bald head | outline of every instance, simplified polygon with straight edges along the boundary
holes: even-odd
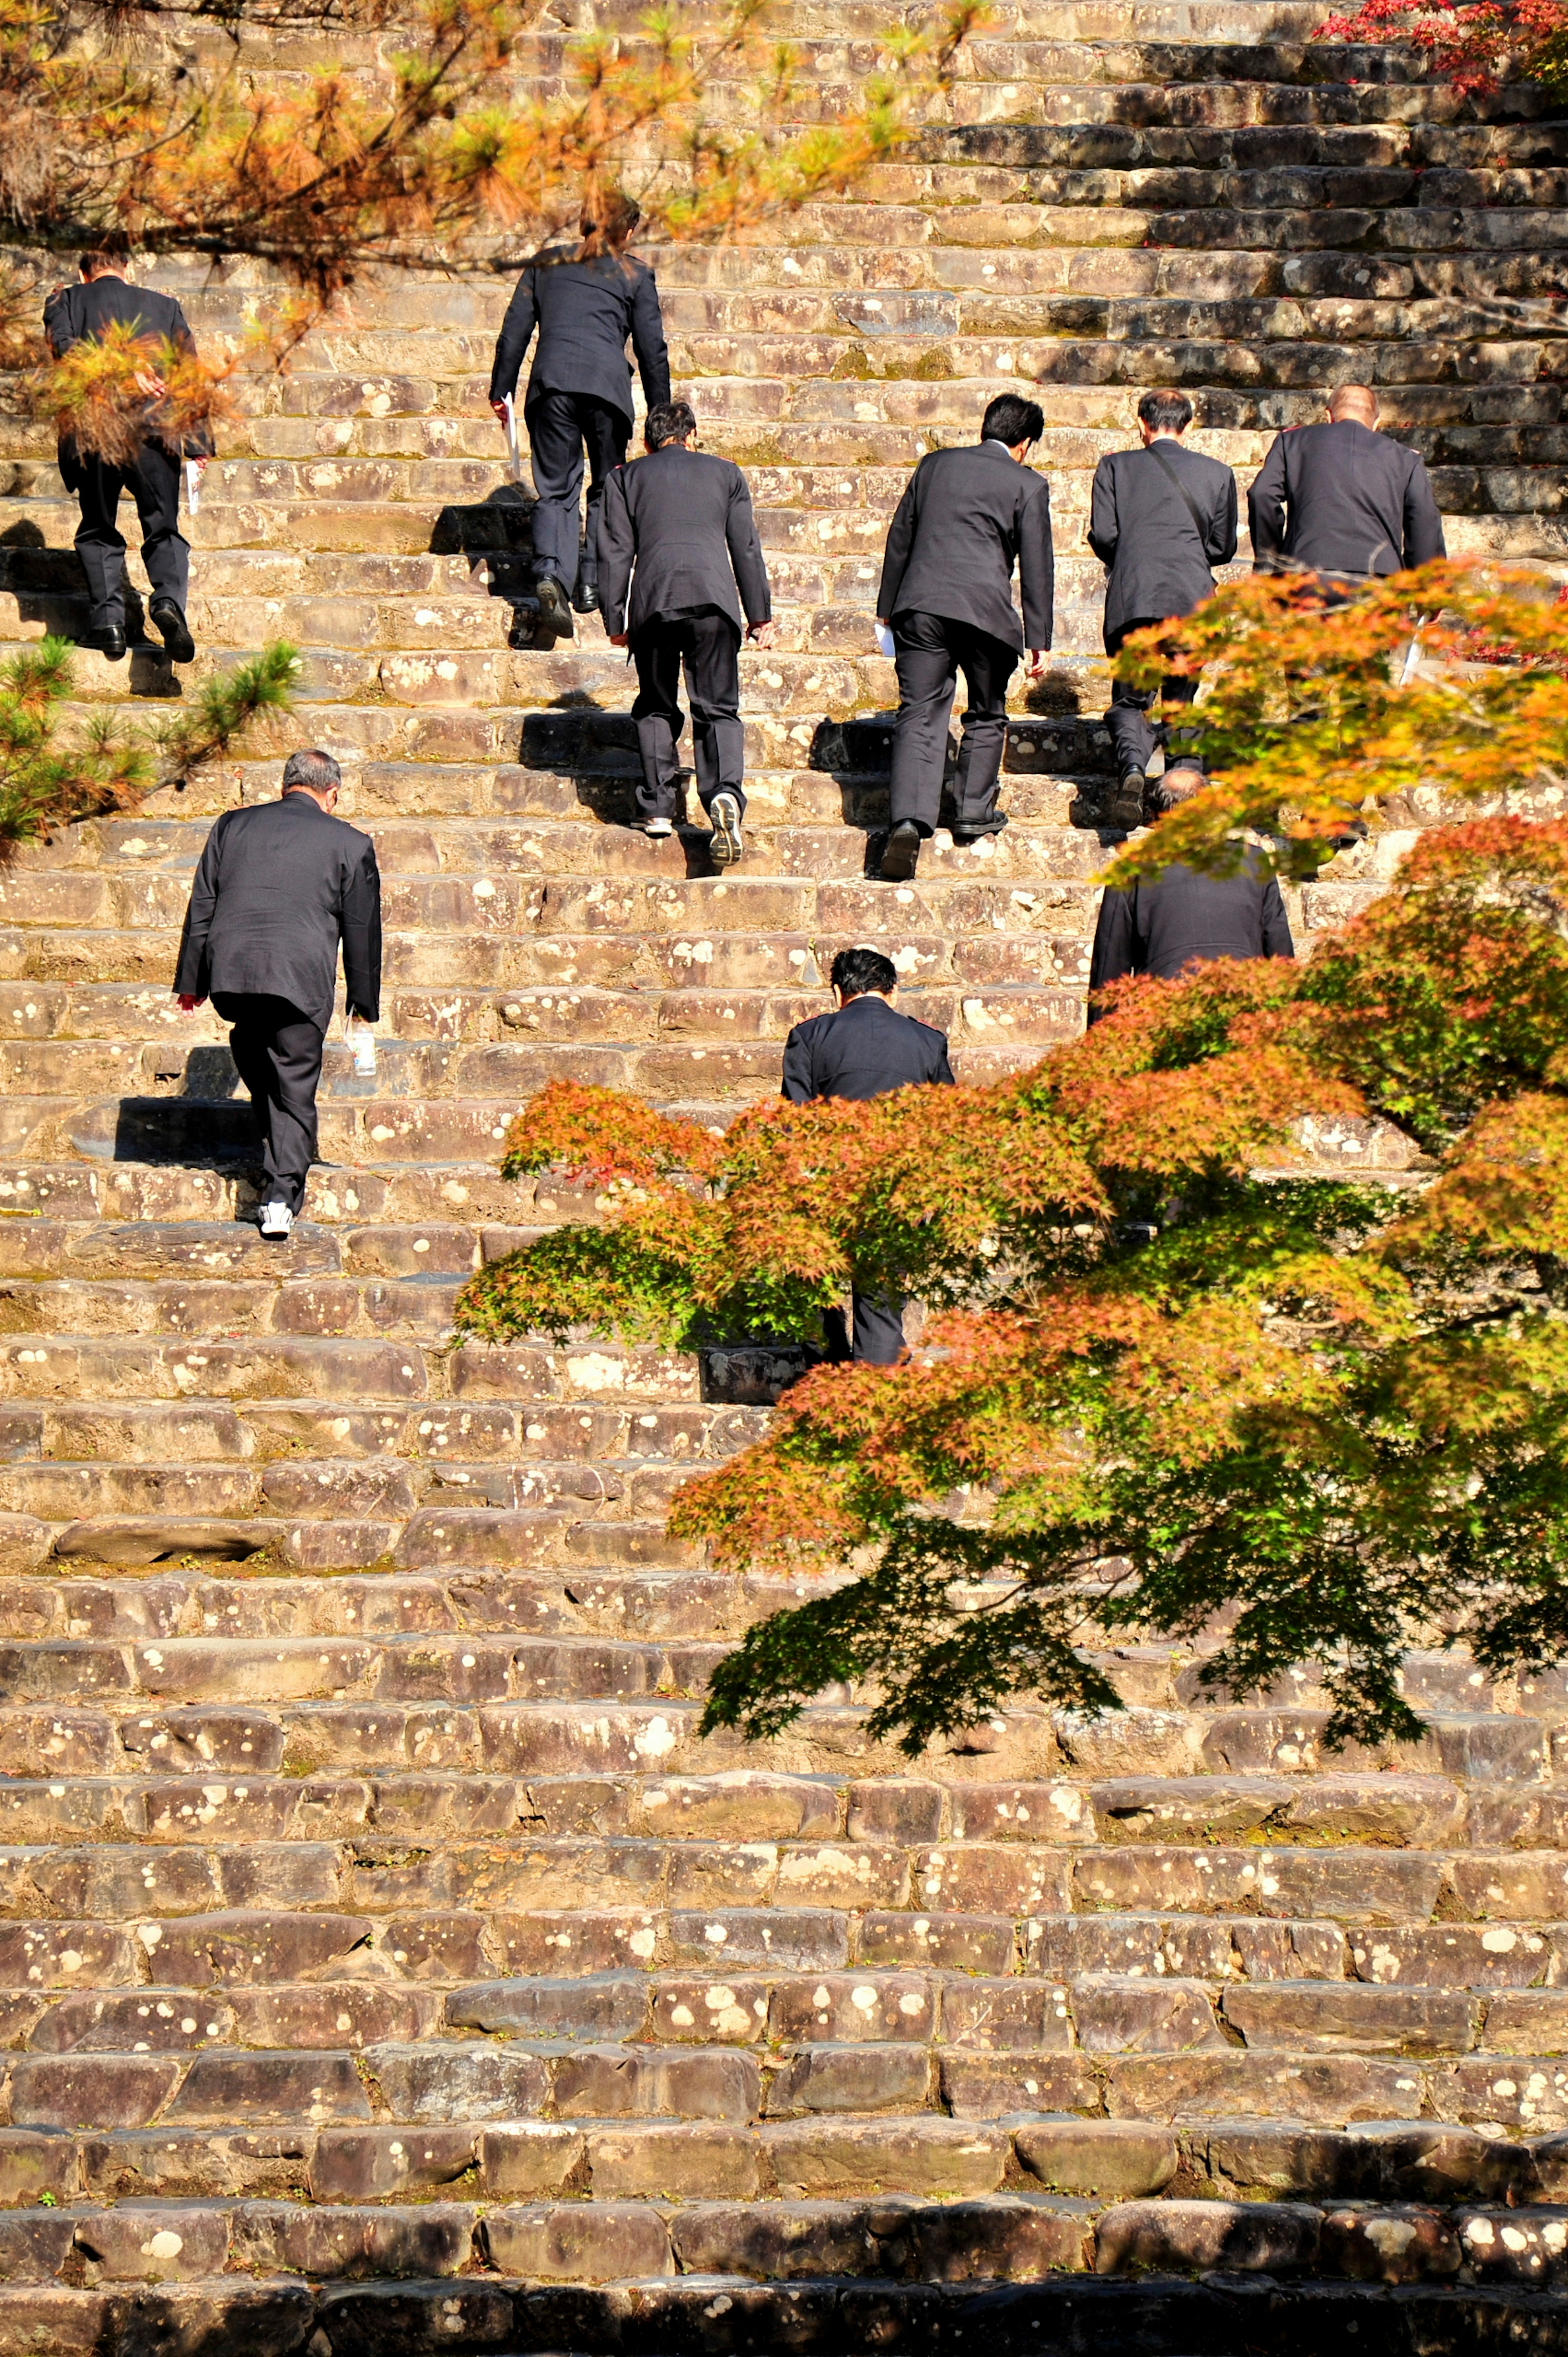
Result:
[[[1368,386],[1347,384],[1335,389],[1327,404],[1329,421],[1337,423],[1348,419],[1375,429],[1380,414],[1379,403],[1373,391]]]

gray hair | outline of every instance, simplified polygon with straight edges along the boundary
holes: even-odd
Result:
[[[295,752],[289,757],[283,771],[282,791],[285,793],[297,787],[320,794],[341,787],[340,765],[331,755],[318,748],[306,748]]]

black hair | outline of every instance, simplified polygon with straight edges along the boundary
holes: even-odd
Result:
[[[697,421],[694,411],[686,401],[673,400],[669,403],[653,406],[648,412],[645,425],[645,443],[650,453],[668,442],[683,440],[696,430]]]
[[[999,440],[1012,448],[1022,443],[1034,443],[1039,439],[1044,430],[1044,415],[1040,405],[1014,393],[999,395],[990,403],[984,414],[982,429],[983,438]]]
[[[830,976],[832,986],[844,997],[851,998],[869,993],[886,995],[897,988],[897,975],[893,962],[883,953],[862,944],[838,952],[832,962]]]
[[[1185,393],[1173,390],[1151,390],[1144,394],[1139,403],[1137,413],[1140,421],[1155,431],[1181,433],[1185,431],[1195,414],[1192,402]]]
[[[595,260],[626,243],[641,220],[640,206],[622,190],[612,188],[585,197],[579,222],[581,241],[577,260]]]

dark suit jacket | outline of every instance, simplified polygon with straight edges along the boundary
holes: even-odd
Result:
[[[600,591],[607,630],[617,635],[683,611],[717,607],[740,626],[742,603],[747,623],[761,624],[771,618],[769,587],[747,485],[740,468],[728,459],[668,444],[613,473],[607,488],[599,528]]]
[[[1152,881],[1141,881],[1129,891],[1105,890],[1101,899],[1092,952],[1090,985],[1091,993],[1123,975],[1149,974],[1172,979],[1192,965],[1221,958],[1294,958],[1294,944],[1277,881],[1264,871],[1256,853],[1250,853],[1245,866],[1232,877],[1214,877],[1175,863]]]
[[[171,296],[134,285],[107,274],[89,282],[79,282],[54,290],[45,301],[44,329],[51,351],[57,359],[81,341],[100,340],[106,327],[117,323],[128,324],[135,334],[166,341],[187,352],[195,353],[195,339],[179,303]],[[187,436],[181,447],[185,456],[210,455],[211,436],[206,431]]]
[[[1277,436],[1248,495],[1255,570],[1308,570],[1359,576],[1385,576],[1446,554],[1443,525],[1424,465],[1418,453],[1355,421],[1348,419],[1285,432]]]
[[[969,623],[1012,647],[1050,648],[1053,630],[1054,567],[1048,489],[1044,477],[1015,462],[1004,446],[991,442],[929,454],[919,461],[889,527],[875,613],[889,621],[898,611],[919,610]],[[1024,619],[1022,634],[1010,591],[1015,562],[1018,565]]]
[[[513,393],[525,354],[537,325],[540,339],[529,380],[527,398],[550,391],[591,395],[618,409],[629,423],[634,414],[631,371],[625,350],[630,337],[649,407],[670,402],[670,369],[655,275],[639,260],[607,254],[585,263],[572,258],[573,248],[548,249],[523,271],[510,300],[496,346],[489,396],[494,402]]]
[[[1187,614],[1214,591],[1213,567],[1235,556],[1238,535],[1238,490],[1231,468],[1164,436],[1155,447],[1109,454],[1099,461],[1093,482],[1089,542],[1108,570],[1104,622],[1106,648],[1112,651],[1117,633],[1134,621],[1161,620]],[[1199,512],[1200,531],[1165,469],[1175,472]]]
[[[380,879],[373,846],[368,835],[324,812],[309,794],[295,791],[274,802],[228,811],[214,824],[199,864],[185,923],[174,987],[177,993],[209,997],[214,992],[274,996],[286,999],[325,1032],[330,1026],[340,940],[349,1006],[372,1021],[379,1016],[381,947]]]
[[[851,999],[841,1008],[796,1026],[789,1034],[784,1055],[782,1094],[796,1104],[830,1097],[864,1101],[914,1083],[953,1085],[945,1034],[898,1012],[878,995],[867,993]]]

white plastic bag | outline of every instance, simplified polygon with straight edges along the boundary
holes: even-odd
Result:
[[[346,1014],[344,1027],[345,1042],[352,1053],[356,1076],[373,1077],[377,1070],[375,1033],[368,1023],[349,1014]]]

